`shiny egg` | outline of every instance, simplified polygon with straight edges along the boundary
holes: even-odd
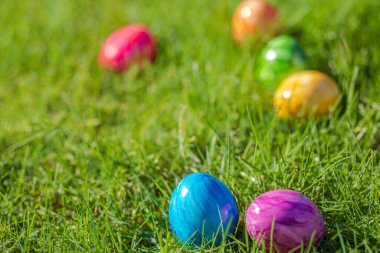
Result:
[[[266,0],[243,0],[237,7],[233,14],[232,23],[232,28],[233,36],[236,42],[240,44],[244,43],[247,38],[256,38],[260,37],[264,35],[269,35],[274,33],[278,30],[279,26],[279,15],[277,9]]]
[[[340,98],[340,91],[335,81],[325,74],[321,72],[312,70],[307,70],[294,73],[284,79],[275,92],[273,104],[276,111],[281,118],[296,117],[321,116],[329,113],[334,109]]]
[[[99,66],[105,69],[121,72],[127,69],[133,65],[141,66],[145,63],[154,61],[156,57],[156,44],[154,38],[145,26],[140,24],[134,24],[132,25],[128,25],[117,30],[108,37],[101,48],[98,57]]]
[[[261,84],[273,91],[274,91],[281,80],[288,75],[297,71],[306,69],[308,65],[306,54],[296,39],[288,35],[281,35],[269,41],[259,54],[255,69],[256,77]]]
[[[169,220],[171,228],[176,238],[180,243],[191,247],[205,245],[218,245],[222,243],[224,239],[229,241],[230,235],[234,236],[238,220],[238,208],[234,197],[230,191],[223,183],[213,176],[208,174],[199,172],[191,174],[183,178],[174,189],[171,197],[169,209]]]
[[[301,252],[302,246],[305,251],[310,244],[316,246],[322,240],[324,232],[324,219],[318,207],[309,199],[302,194],[292,190],[279,189],[270,191],[263,194],[258,197],[251,203],[246,212],[246,225],[249,235],[257,241],[260,245],[264,245],[267,250],[271,252],[283,253],[292,252]]]

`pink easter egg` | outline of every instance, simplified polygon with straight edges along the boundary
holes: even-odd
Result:
[[[133,65],[141,66],[147,62],[153,62],[156,57],[156,44],[153,37],[145,26],[140,24],[133,24],[120,28],[111,34],[104,43],[99,53],[98,62],[102,68],[119,72],[126,70]]]
[[[260,245],[264,244],[268,251],[271,246],[271,238],[273,238],[272,245],[275,252],[284,253],[294,249],[297,253],[303,244],[303,249],[307,249],[310,242],[315,247],[322,238],[324,233],[324,219],[318,207],[309,199],[300,193],[292,190],[272,190],[261,195],[251,203],[246,212],[246,225],[249,235],[257,240]]]

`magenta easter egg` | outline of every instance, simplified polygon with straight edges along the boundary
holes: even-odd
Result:
[[[309,199],[300,193],[292,190],[272,190],[261,195],[251,203],[246,212],[246,225],[249,235],[257,240],[260,245],[265,245],[266,249],[270,251],[271,245],[271,232],[273,237],[272,245],[275,252],[283,253],[294,249],[297,252],[308,247],[311,242],[313,246],[316,246],[322,238],[324,233],[324,219],[318,207]]]
[[[146,62],[151,62],[155,60],[156,54],[156,44],[154,38],[145,26],[138,24],[133,24],[120,28],[111,34],[104,43],[99,53],[98,60],[100,67],[111,70],[120,72],[126,70],[133,65],[142,65]]]

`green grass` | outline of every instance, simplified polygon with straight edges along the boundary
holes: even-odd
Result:
[[[282,122],[272,108],[269,95],[255,80],[253,68],[260,45],[244,48],[237,47],[231,39],[230,19],[237,1],[175,0],[165,1],[137,0],[133,1],[1,0],[0,7],[0,252],[76,252],[173,252],[182,250],[170,232],[168,221],[168,208],[171,192],[178,181],[188,173],[199,171],[211,173],[227,184],[236,196],[240,211],[239,229],[235,240],[214,250],[222,252],[261,252],[257,245],[248,238],[244,225],[244,211],[252,200],[265,191],[278,188],[288,188],[300,191],[317,203],[325,218],[327,232],[316,252],[380,252],[380,79],[380,3],[376,0],[302,0],[276,1],[284,20],[284,32],[295,35],[308,53],[314,68],[328,73],[336,79],[343,93],[343,104],[335,114],[319,121]],[[133,21],[147,24],[156,36],[159,43],[158,62],[140,74],[135,70],[121,76],[99,70],[96,61],[97,53],[104,39],[116,28]]]

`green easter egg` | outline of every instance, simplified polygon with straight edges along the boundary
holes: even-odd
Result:
[[[275,90],[278,84],[288,75],[294,72],[306,69],[308,66],[306,54],[297,41],[297,40],[290,36],[286,35],[281,35],[268,42],[259,55],[256,66],[256,77],[262,84],[271,90]]]

